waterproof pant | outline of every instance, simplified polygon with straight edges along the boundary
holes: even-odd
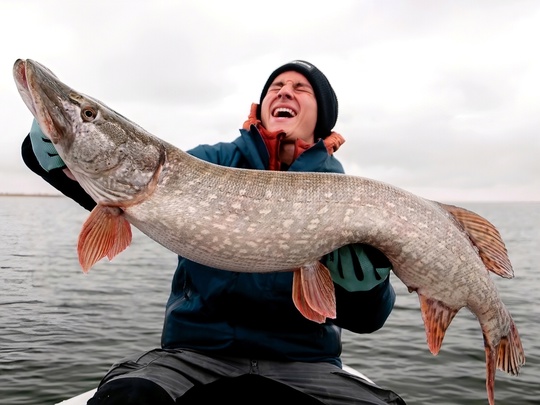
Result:
[[[236,404],[277,404],[281,401],[286,400],[297,405],[304,404],[348,405],[357,404],[383,405],[387,404],[404,405],[405,403],[397,394],[374,385],[329,363],[316,363],[290,362],[211,356],[187,350],[167,350],[157,349],[136,356],[132,356],[114,364],[102,381],[94,397],[88,401],[88,405],[170,404],[199,404],[217,400],[226,401]]]

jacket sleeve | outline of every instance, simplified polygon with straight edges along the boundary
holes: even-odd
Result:
[[[77,181],[72,180],[68,177],[66,175],[61,168],[53,169],[48,172],[41,167],[33,151],[29,135],[24,140],[21,149],[22,158],[27,167],[40,176],[55,188],[68,197],[72,199],[88,210],[92,210],[96,204],[92,198],[87,194]]]
[[[321,262],[328,267],[332,276],[336,293],[337,319],[333,322],[337,325],[357,333],[370,333],[382,327],[389,315],[395,302],[395,293],[389,280],[392,265],[384,254],[372,246],[361,244],[354,244],[338,249],[322,258]],[[361,258],[355,255],[359,253],[363,254]],[[335,260],[340,258],[340,254],[345,256],[339,260]],[[354,252],[347,256],[346,252]]]
[[[389,278],[369,291],[349,292],[335,283],[336,301],[336,307],[337,317],[332,322],[338,326],[356,333],[371,333],[379,329],[384,325],[394,306],[396,295]]]

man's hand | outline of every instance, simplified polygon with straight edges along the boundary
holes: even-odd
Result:
[[[379,251],[371,246],[360,244],[350,244],[342,247],[326,255],[321,261],[330,271],[334,282],[350,292],[363,291],[367,291],[372,289],[387,278],[391,269],[391,264],[385,256]]]
[[[44,135],[36,120],[34,118],[30,132],[30,137],[33,151],[41,167],[48,172],[53,169],[66,167],[65,163],[63,162],[51,141]]]

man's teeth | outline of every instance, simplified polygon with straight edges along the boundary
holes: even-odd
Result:
[[[273,116],[276,117],[295,117],[296,115],[296,113],[292,110],[293,109],[280,107],[281,108],[276,108],[273,113]]]

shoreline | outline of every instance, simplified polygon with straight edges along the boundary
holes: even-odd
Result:
[[[65,197],[64,195],[60,194],[49,194],[43,193],[45,194],[39,194],[15,193],[0,193],[0,197]]]

